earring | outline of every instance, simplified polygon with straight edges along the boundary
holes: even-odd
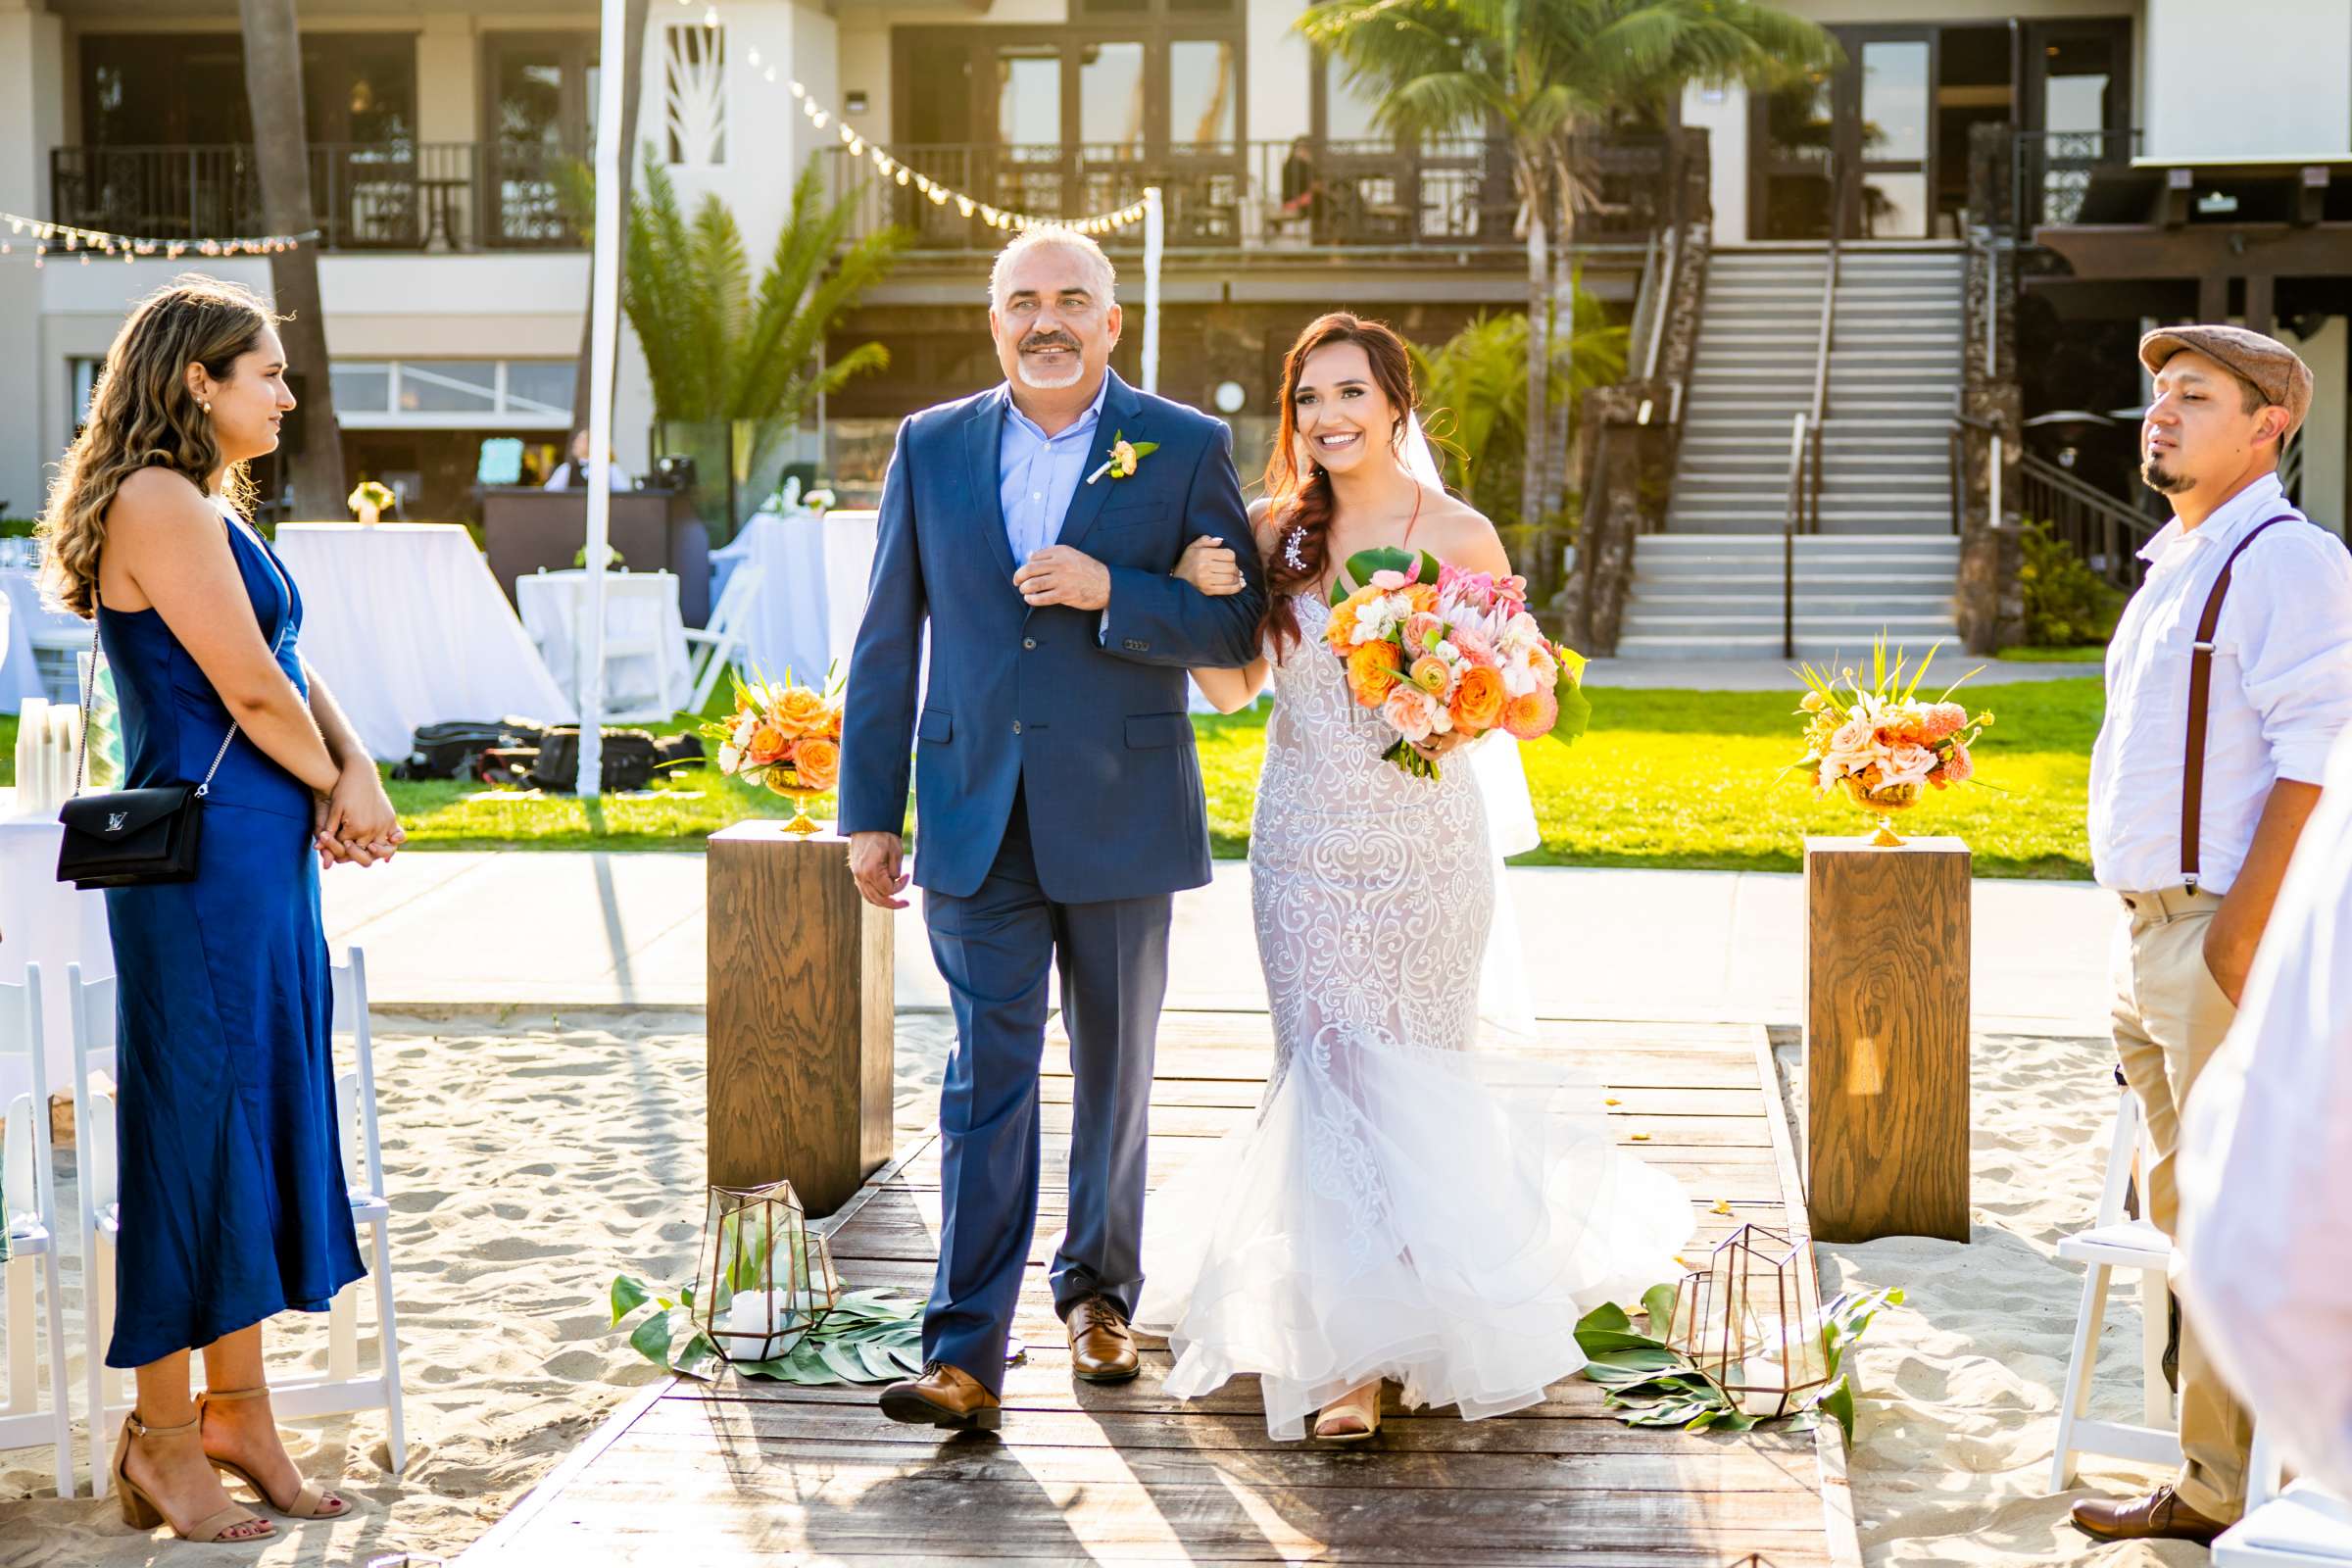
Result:
[[[209,401],[204,401],[200,406],[203,413],[208,416],[212,413],[212,406]]]

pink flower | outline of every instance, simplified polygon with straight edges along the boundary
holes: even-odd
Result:
[[[1957,733],[1967,725],[1967,714],[1962,705],[1947,702],[1931,705],[1924,717],[1925,738],[1930,742],[1939,741]]]
[[[1512,697],[1504,704],[1501,724],[1506,731],[1522,741],[1539,739],[1549,733],[1557,722],[1558,707],[1556,696],[1551,686],[1542,686],[1524,695]]]
[[[1464,662],[1478,667],[1500,668],[1500,658],[1492,641],[1483,633],[1474,629],[1456,628],[1451,635],[1451,640]]]
[[[1883,766],[1885,781],[1889,784],[1923,784],[1938,761],[1937,754],[1933,749],[1900,741],[1892,747]]]
[[[1393,689],[1383,705],[1383,716],[1396,731],[1408,741],[1417,743],[1427,739],[1433,730],[1439,709],[1435,699],[1415,686],[1400,684]]]
[[[1441,569],[1438,586],[1442,598],[1453,598],[1482,613],[1492,608],[1495,597],[1496,585],[1491,573],[1469,571],[1446,564]]]
[[[1426,612],[1416,612],[1406,617],[1402,639],[1405,649],[1415,654],[1426,654],[1445,638],[1446,626],[1437,614]]]
[[[1967,782],[1973,775],[1973,760],[1966,746],[1955,744],[1943,763],[1944,774],[1951,783]]]

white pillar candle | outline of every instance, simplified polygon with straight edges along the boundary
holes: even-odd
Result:
[[[791,1351],[802,1335],[802,1327],[814,1305],[812,1295],[807,1289],[740,1292],[732,1299],[719,1327],[725,1332],[720,1347],[734,1360],[769,1360]]]
[[[43,698],[25,698],[20,704],[20,723],[15,750],[15,771],[20,814],[34,815],[40,812],[45,780],[40,770],[45,750],[47,701]]]

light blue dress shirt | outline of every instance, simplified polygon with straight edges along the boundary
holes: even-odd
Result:
[[[1102,462],[1109,441],[1096,439],[1109,376],[1105,373],[1091,406],[1072,423],[1052,437],[1020,411],[1007,386],[1000,391],[1006,407],[1000,449],[1001,502],[1015,567],[1025,563],[1029,555],[1056,543],[1076,490],[1083,477]]]

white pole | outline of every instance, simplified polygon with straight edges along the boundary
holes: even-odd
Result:
[[[2002,523],[2003,437],[1996,432],[1991,435],[1989,444],[1990,466],[1988,480],[1988,523],[1996,528]]]
[[[1143,391],[1156,394],[1158,387],[1159,332],[1159,298],[1164,237],[1164,212],[1161,187],[1154,185],[1146,187],[1144,306],[1145,312],[1141,374]]]
[[[586,801],[601,793],[601,728],[604,706],[606,573],[610,532],[610,477],[613,381],[616,350],[620,215],[619,201],[623,71],[626,56],[625,0],[602,0],[598,125],[594,155],[595,202],[591,314],[591,378],[585,575],[580,634],[575,638],[579,734],[575,790]]]

